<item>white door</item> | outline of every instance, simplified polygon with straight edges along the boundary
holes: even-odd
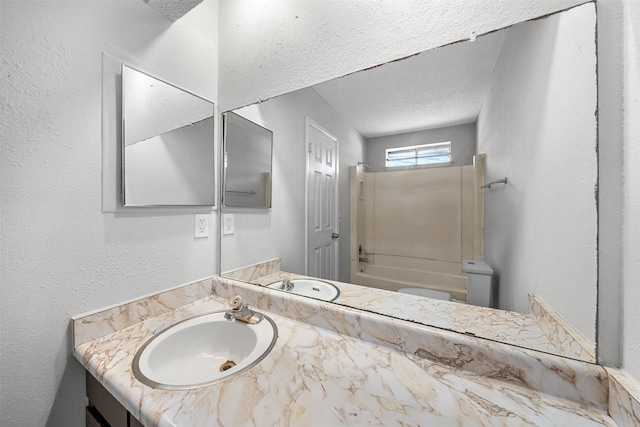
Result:
[[[307,275],[336,281],[338,277],[338,175],[337,140],[316,123],[307,117],[306,125],[307,161],[307,250],[306,258],[307,264]]]

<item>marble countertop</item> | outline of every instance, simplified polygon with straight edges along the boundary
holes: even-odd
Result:
[[[535,390],[518,382],[475,373],[457,362],[441,363],[434,361],[429,351],[404,352],[373,339],[362,322],[363,328],[351,334],[341,333],[319,322],[302,322],[283,315],[279,307],[300,304],[316,317],[344,312],[359,319],[361,315],[350,309],[328,305],[322,302],[286,295],[269,310],[259,309],[276,321],[279,332],[277,343],[269,355],[256,366],[238,376],[217,384],[185,391],[167,391],[150,388],[137,381],[131,372],[131,364],[136,351],[156,329],[191,316],[224,308],[225,292],[243,291],[256,294],[256,305],[268,291],[273,298],[281,292],[238,284],[238,288],[226,289],[222,280],[214,291],[218,296],[206,297],[128,325],[114,318],[126,309],[114,308],[108,313],[110,325],[126,326],[75,342],[74,355],[134,416],[148,426],[324,426],[347,425],[423,426],[428,425],[459,426],[615,426],[604,407]],[[400,335],[394,328],[402,321],[366,313],[366,320],[376,322],[375,331],[389,330],[392,335]],[[411,326],[411,337],[419,333],[437,334],[439,332]],[[579,383],[575,373],[573,378],[563,378],[557,387]],[[585,400],[602,401],[602,392],[597,384],[596,397]],[[73,321],[85,324],[92,323],[79,315]]]
[[[436,327],[482,338],[554,354],[562,354],[562,349],[557,347],[542,330],[535,318],[528,314],[463,304],[456,302],[439,300],[340,282],[324,280],[337,286],[340,290],[340,296],[334,303],[382,314],[405,320],[421,322]],[[285,279],[306,278],[306,276],[279,271],[254,279],[249,282],[262,286]]]

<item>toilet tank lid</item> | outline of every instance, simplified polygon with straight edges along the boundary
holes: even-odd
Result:
[[[478,260],[463,260],[462,265],[462,273],[471,273],[489,275],[493,275],[493,269],[489,265],[482,261]]]

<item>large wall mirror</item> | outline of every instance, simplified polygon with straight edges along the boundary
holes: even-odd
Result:
[[[124,206],[211,206],[215,205],[214,178],[214,103],[123,64],[122,69],[123,94],[122,99],[123,132],[122,145],[122,193]]]
[[[233,112],[225,112],[223,116],[223,157],[224,161],[223,178],[223,207],[262,208],[271,208],[271,191],[272,153],[273,135],[271,131]]]
[[[596,9],[592,2],[559,13],[516,25],[296,91],[236,110],[243,117],[273,129],[273,205],[271,211],[235,214],[235,235],[222,238],[221,271],[262,286],[301,274],[331,281],[341,291],[334,303],[594,363],[597,292],[597,146]],[[450,148],[446,162],[438,165],[395,166],[388,162],[390,149],[406,148],[406,157],[431,156],[417,147],[438,143]],[[496,307],[478,310],[468,291],[477,278],[496,291],[497,301],[476,304]],[[241,277],[235,270],[272,260],[279,267],[262,277]],[[318,244],[312,233],[323,227],[330,237]]]

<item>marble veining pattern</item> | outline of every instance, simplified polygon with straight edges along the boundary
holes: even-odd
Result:
[[[575,340],[572,336],[565,334],[557,334],[557,339],[551,339],[541,328],[536,318],[531,315],[428,298],[334,281],[329,281],[340,289],[340,296],[334,303],[414,322],[469,335],[553,354],[558,354],[586,361],[595,362],[594,356],[585,354],[582,347],[571,345]],[[305,277],[300,275],[280,271],[272,274],[246,281],[263,286],[287,278],[291,279]],[[567,339],[570,343],[564,344]]]
[[[609,414],[619,426],[627,427],[640,426],[640,386],[635,379],[624,371],[611,368],[605,368],[609,376]]]
[[[357,425],[413,426],[422,425],[474,426],[615,426],[613,420],[601,409],[526,388],[523,384],[479,375],[451,364],[438,363],[419,353],[411,355],[377,344],[365,322],[349,324],[357,318],[343,318],[343,328],[355,333],[354,337],[342,335],[329,328],[298,322],[273,312],[268,313],[279,326],[279,339],[274,349],[260,364],[237,377],[218,384],[186,391],[165,391],[150,388],[138,382],[131,373],[131,361],[136,351],[156,328],[196,314],[223,308],[223,299],[209,298],[163,314],[76,347],[75,355],[131,413],[148,426],[302,426]],[[364,313],[367,317],[378,318],[378,324],[369,326],[394,334],[399,332],[398,321]],[[347,310],[310,300],[318,322],[327,313]],[[296,305],[302,298],[283,294],[284,300],[275,305]],[[325,326],[341,321],[334,313]],[[433,350],[425,341],[411,345],[405,341],[407,347],[419,345]],[[213,282],[220,295],[225,284]],[[258,292],[262,289],[240,283],[238,288],[251,287]],[[420,327],[412,333],[433,333]],[[264,299],[264,295],[254,291],[254,299]],[[402,334],[394,340],[410,338]],[[445,339],[437,345],[448,345]],[[248,295],[253,289],[243,289]]]
[[[260,278],[261,277],[280,272],[280,258],[275,259],[252,265],[229,271],[222,273],[223,276],[229,278],[244,281],[251,282]]]
[[[218,284],[214,282],[214,292],[225,299],[238,294],[255,307],[295,319],[340,334],[351,336],[396,351],[417,356],[440,364],[498,380],[505,381],[538,391],[553,394],[559,397],[603,409],[607,407],[607,377],[603,367],[474,337],[365,312],[264,287],[257,287],[251,284],[220,278]]]
[[[162,314],[211,295],[213,278],[208,278],[194,282],[145,297],[137,299],[121,305],[98,310],[93,312],[72,317],[73,323],[73,331],[74,347],[78,345],[109,334],[136,324],[146,319]]]
[[[590,342],[585,337],[563,318],[547,303],[538,295],[529,295],[529,310],[531,314],[536,320],[541,329],[558,351],[558,354],[560,354],[595,363],[595,344]]]

